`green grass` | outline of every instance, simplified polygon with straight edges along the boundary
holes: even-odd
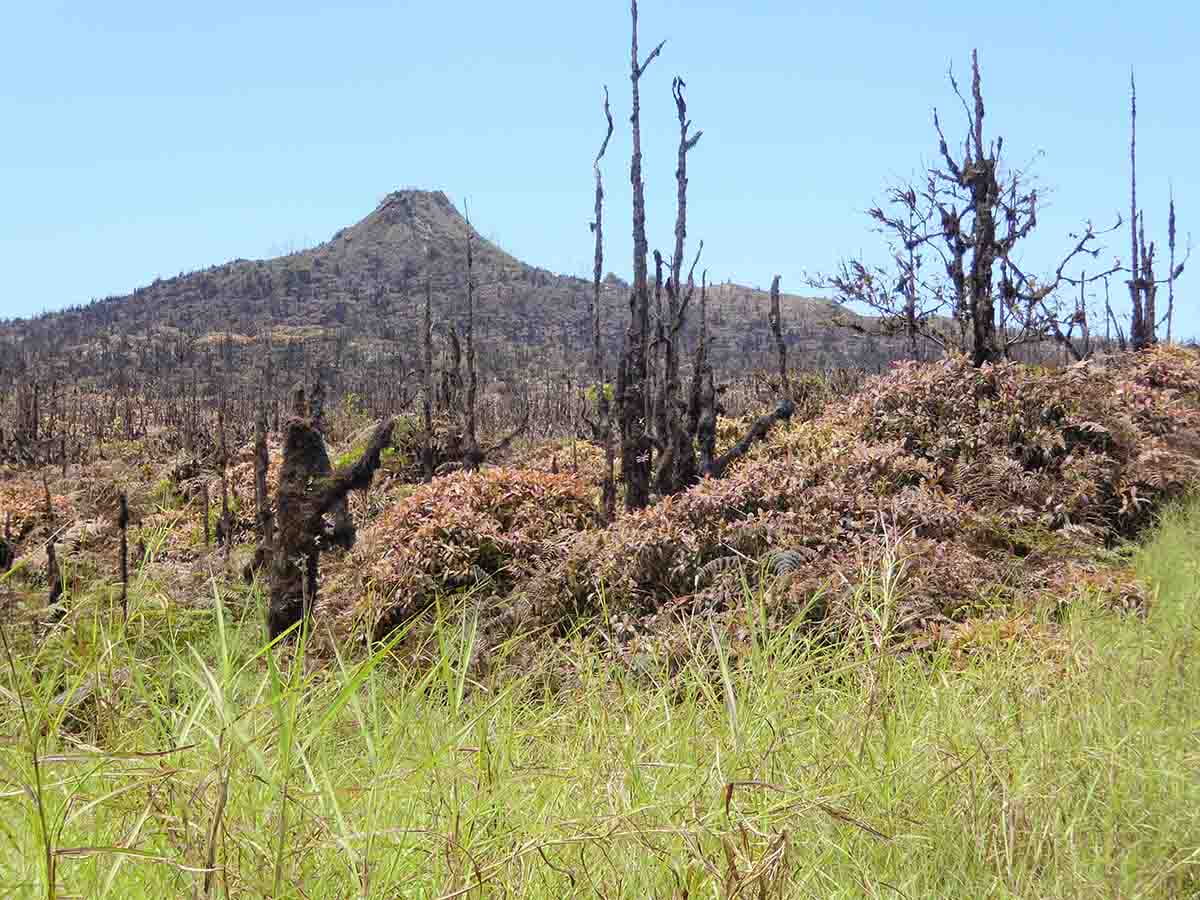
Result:
[[[614,665],[582,638],[561,652],[560,664],[517,673],[502,664],[472,675],[477,628],[468,602],[442,613],[424,670],[409,670],[385,652],[313,666],[294,651],[264,649],[256,594],[231,594],[203,609],[170,608],[147,583],[138,583],[127,628],[107,608],[109,592],[75,599],[76,612],[36,644],[26,629],[9,625],[0,713],[0,895],[23,897],[745,897],[1055,898],[1200,896],[1200,644],[1196,621],[1200,584],[1200,506],[1172,510],[1134,561],[1156,595],[1148,619],[1118,615],[1086,600],[1071,604],[1061,629],[1042,622],[1015,640],[1002,625],[978,630],[971,653],[896,654],[885,636],[903,573],[896,560],[861,592],[864,640],[855,646],[826,647],[797,632],[741,635],[750,651],[731,654],[727,637],[701,622],[691,628],[695,662],[669,677],[652,663],[636,672]],[[91,700],[73,707],[51,701],[81,685],[97,687]]]

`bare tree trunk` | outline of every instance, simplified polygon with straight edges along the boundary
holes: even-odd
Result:
[[[713,372],[707,356],[708,331],[706,285],[707,271],[702,273],[700,300],[699,333],[695,355],[693,378],[689,403],[689,427],[697,436],[700,472],[710,472],[715,458],[717,407]]]
[[[225,401],[222,397],[221,406],[218,410],[218,417],[221,506],[221,514],[217,529],[217,538],[225,558],[228,559],[232,537],[232,524],[233,520],[228,501],[227,479],[228,455],[224,422],[224,409]]]
[[[1130,233],[1131,248],[1129,289],[1131,298],[1131,315],[1130,338],[1133,350],[1141,350],[1150,344],[1145,311],[1143,304],[1143,292],[1141,280],[1141,265],[1139,257],[1138,224],[1139,219],[1136,196],[1136,89],[1133,72],[1131,68],[1130,79]]]
[[[478,382],[474,341],[474,289],[473,264],[472,231],[468,214],[466,218],[468,227],[466,247],[467,275],[467,309],[464,333],[467,375],[466,393],[464,414],[465,424],[465,446],[462,459],[464,468],[476,469],[482,461],[476,433],[476,414]]]
[[[121,583],[121,590],[120,600],[124,622],[128,620],[128,561],[127,528],[129,519],[127,499],[127,494],[123,490],[119,496],[119,502],[117,523],[120,531],[119,546],[119,575]]]
[[[602,489],[601,508],[605,522],[611,522],[615,517],[614,450],[612,436],[612,412],[605,379],[601,329],[601,306],[603,267],[603,190],[600,163],[605,153],[613,132],[613,124],[607,87],[605,87],[603,107],[607,125],[605,136],[593,165],[595,180],[594,220],[591,226],[595,241],[591,319],[592,323],[592,356],[591,363],[597,407],[597,428],[605,453],[605,468]]]
[[[1176,224],[1175,207],[1172,187],[1170,191],[1168,225],[1168,244],[1169,250],[1167,336],[1168,344],[1172,342],[1173,336],[1174,289],[1176,262]]]
[[[779,292],[780,276],[776,274],[772,281],[770,291],[770,306],[768,322],[775,341],[778,359],[779,373],[779,390],[781,398],[791,398],[791,391],[787,365],[787,348],[782,333],[781,316]]]
[[[422,458],[425,482],[431,482],[434,473],[433,434],[432,414],[433,396],[432,309],[432,298],[431,275],[426,269],[424,313],[422,334],[423,354],[423,380],[422,403],[424,434]],[[427,257],[427,267],[431,263]]]
[[[1085,359],[1091,355],[1091,336],[1087,311],[1085,291],[1086,284],[1088,283],[1085,271],[1081,271],[1080,282],[1080,293],[1077,318],[1081,326],[1082,344],[1082,354]]]
[[[4,524],[2,536],[0,540],[0,574],[7,572],[15,560],[15,549],[11,535],[11,512],[6,510],[4,514]]]
[[[1105,304],[1108,321],[1116,333],[1118,343],[1118,347],[1121,352],[1126,352],[1127,348],[1126,336],[1112,309],[1108,278],[1104,277],[1105,291]]]
[[[622,472],[625,482],[625,506],[631,510],[645,507],[649,501],[651,444],[648,436],[647,401],[649,318],[649,294],[647,264],[648,248],[645,227],[645,204],[642,171],[639,82],[651,61],[660,53],[663,43],[659,44],[644,61],[639,61],[637,27],[638,13],[637,0],[631,0],[632,35],[631,58],[632,109],[631,113],[632,147],[630,174],[633,197],[633,280],[631,300],[631,322],[626,341],[619,377],[622,449]]]
[[[1145,339],[1144,346],[1149,347],[1157,343],[1156,329],[1157,323],[1156,301],[1157,285],[1154,270],[1155,245],[1151,243],[1147,248],[1145,241],[1143,212],[1139,228],[1139,257],[1141,266],[1140,289],[1142,296],[1142,310]]]
[[[687,117],[687,106],[684,94],[685,83],[677,76],[672,82],[672,94],[676,105],[679,134],[676,171],[677,211],[674,234],[675,239],[667,288],[667,306],[665,327],[662,334],[664,361],[662,396],[659,405],[663,425],[660,430],[666,450],[658,468],[658,489],[661,494],[670,494],[689,486],[697,480],[698,474],[694,444],[695,429],[681,397],[680,360],[679,342],[694,287],[693,274],[703,247],[702,241],[685,286],[682,272],[687,231],[687,155],[698,143],[704,132],[689,134],[691,122]]]
[[[285,425],[285,444],[276,502],[276,539],[272,557],[268,623],[270,636],[274,639],[309,616],[318,596],[319,552],[332,547],[351,548],[355,538],[353,523],[348,518],[339,524],[337,508],[345,506],[349,491],[368,488],[380,463],[381,455],[391,438],[394,420],[386,420],[375,429],[363,453],[356,462],[336,470],[332,469],[322,435],[311,419],[296,416]],[[322,518],[333,511],[335,520],[333,529],[326,528]]]
[[[917,295],[917,259],[914,242],[908,239],[905,243],[907,255],[907,265],[905,275],[905,325],[910,347],[910,352],[914,360],[920,358],[918,339],[920,329],[916,313]],[[915,211],[910,207],[908,211],[908,231],[910,235],[916,233]]]
[[[999,198],[998,182],[996,176],[996,160],[985,148],[983,134],[984,107],[977,53],[973,49],[972,56],[974,115],[975,166],[963,172],[973,197],[975,214],[972,263],[969,283],[971,295],[974,338],[973,351],[975,366],[998,361],[1001,356],[997,343],[992,278],[992,271],[996,256],[996,226],[994,214]]]
[[[47,569],[46,576],[49,587],[48,594],[48,606],[52,608],[57,607],[64,592],[64,586],[61,567],[57,558],[55,545],[52,540],[47,546]],[[61,616],[63,610],[55,609],[56,614]]]

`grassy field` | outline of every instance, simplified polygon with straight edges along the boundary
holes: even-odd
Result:
[[[1174,509],[1132,559],[1154,596],[1147,618],[1113,612],[1083,598],[1052,612],[1014,615],[975,624],[935,651],[903,652],[886,639],[896,598],[905,588],[902,558],[872,576],[859,591],[864,641],[834,645],[804,633],[747,633],[735,666],[725,637],[695,622],[693,663],[670,675],[654,661],[618,668],[584,638],[563,647],[558,665],[521,673],[500,665],[478,680],[469,666],[475,635],[469,600],[447,609],[433,634],[429,668],[408,671],[386,652],[306,664],[294,651],[264,649],[258,599],[252,591],[188,610],[168,605],[151,583],[134,579],[130,622],[123,627],[108,590],[74,600],[71,616],[37,641],[26,626],[6,626],[0,713],[0,895],[20,897],[660,897],[1124,898],[1200,896],[1200,568],[1200,505]]]

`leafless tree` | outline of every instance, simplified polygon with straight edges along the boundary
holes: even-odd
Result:
[[[118,507],[117,524],[119,531],[119,575],[121,586],[120,602],[124,621],[128,621],[128,556],[127,529],[129,522],[129,512],[126,492],[122,491],[118,499]]]
[[[603,185],[600,165],[613,133],[613,123],[607,86],[605,87],[603,109],[606,121],[606,132],[593,164],[595,183],[594,220],[590,225],[594,238],[593,286],[590,315],[592,326],[591,364],[596,404],[596,421],[592,433],[601,442],[605,452],[605,473],[602,488],[601,508],[606,521],[612,521],[615,516],[616,491],[614,473],[614,457],[611,404],[605,372],[601,328],[601,289],[603,270]]]
[[[984,129],[985,107],[977,52],[973,51],[970,100],[961,91],[952,71],[948,78],[966,117],[967,131],[959,152],[952,151],[937,111],[932,114],[941,164],[931,168],[919,184],[904,184],[888,189],[886,205],[875,206],[867,212],[886,239],[892,259],[891,267],[871,266],[855,259],[843,263],[836,274],[810,279],[813,285],[833,290],[839,303],[864,305],[880,316],[872,328],[879,335],[905,334],[913,356],[918,356],[919,338],[941,347],[969,350],[976,366],[1005,358],[1016,345],[1054,339],[1073,352],[1079,352],[1071,332],[1081,310],[1060,300],[1057,292],[1065,285],[1079,287],[1079,281],[1067,274],[1069,264],[1080,256],[1097,256],[1100,232],[1089,222],[1072,238],[1072,245],[1049,277],[1026,272],[1015,251],[1037,226],[1038,194],[1022,170],[1001,165],[1004,139],[988,140]],[[923,264],[928,253],[941,263],[941,273],[928,273]],[[842,319],[843,323],[864,331],[859,321]],[[1087,281],[1100,280],[1107,273],[1093,274]],[[996,268],[1000,276],[997,294]]]
[[[431,256],[427,251],[426,256],[427,267],[425,279],[422,336],[422,412],[424,435],[422,450],[422,463],[425,481],[430,482],[434,475],[433,423],[432,418],[433,396],[432,304],[432,278],[430,270]]]
[[[631,74],[632,104],[631,117],[632,146],[630,177],[633,195],[633,280],[630,303],[631,319],[618,369],[617,392],[620,416],[622,474],[625,486],[625,507],[637,510],[649,504],[651,443],[648,432],[648,344],[650,328],[650,302],[647,265],[648,244],[646,234],[644,185],[642,171],[639,82],[650,64],[660,53],[665,42],[660,42],[643,61],[638,57],[638,0],[631,0],[632,33],[631,52]]]
[[[464,446],[462,450],[462,459],[464,468],[475,469],[484,460],[478,444],[476,419],[478,384],[474,335],[475,303],[475,283],[472,242],[473,230],[470,225],[470,218],[464,203],[464,211],[467,224],[466,251],[467,283],[466,287],[467,305],[464,329],[467,376],[466,393],[464,407]]]
[[[1127,285],[1130,293],[1131,307],[1130,344],[1134,350],[1145,349],[1157,343],[1157,329],[1163,322],[1167,322],[1167,340],[1171,340],[1174,305],[1174,282],[1184,270],[1190,250],[1181,263],[1176,263],[1176,226],[1173,190],[1170,195],[1168,225],[1169,261],[1167,279],[1158,280],[1155,275],[1155,262],[1156,248],[1154,242],[1145,243],[1145,214],[1137,204],[1136,132],[1137,104],[1134,74],[1131,69],[1130,76],[1130,241],[1131,253]],[[1165,282],[1168,286],[1168,310],[1162,320],[1158,319],[1156,305],[1158,286]]]

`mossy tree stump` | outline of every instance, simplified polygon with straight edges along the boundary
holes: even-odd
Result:
[[[268,625],[270,637],[275,638],[309,616],[317,598],[320,553],[336,547],[349,549],[355,541],[355,531],[347,500],[349,491],[368,488],[380,463],[381,453],[391,440],[394,419],[387,419],[375,429],[362,455],[353,463],[333,470],[317,420],[297,414],[284,425],[284,451],[276,497],[275,528],[271,550]]]

